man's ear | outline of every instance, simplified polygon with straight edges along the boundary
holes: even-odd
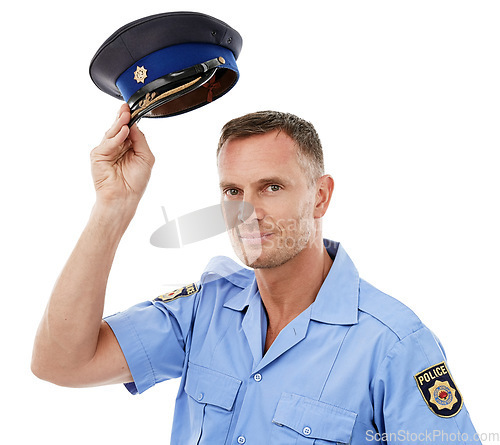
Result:
[[[323,217],[327,210],[331,199],[334,187],[334,182],[333,178],[329,175],[324,175],[317,180],[316,187],[316,200],[314,212],[314,217],[319,218]]]

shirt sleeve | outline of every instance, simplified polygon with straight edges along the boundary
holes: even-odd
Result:
[[[453,379],[448,367],[444,353],[439,343],[430,330],[424,327],[399,341],[390,351],[380,365],[374,380],[373,389],[375,420],[381,442],[385,444],[413,444],[432,443],[455,444],[481,444],[479,440],[463,401],[462,396]]]
[[[201,291],[198,285],[194,284],[159,297],[153,301],[148,301],[135,305],[127,310],[108,317],[104,319],[112,329],[122,349],[133,378],[133,382],[125,384],[126,388],[133,394],[142,393],[156,384],[172,378],[181,377],[187,348],[189,344],[193,322]]]

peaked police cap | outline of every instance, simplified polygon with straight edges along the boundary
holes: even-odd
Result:
[[[171,12],[145,17],[127,24],[119,29],[108,38],[97,51],[90,64],[90,76],[98,88],[110,95],[128,102],[132,115],[130,126],[142,117],[168,117],[191,111],[215,100],[230,90],[237,82],[239,74],[236,62],[242,48],[242,38],[238,32],[225,23],[213,17],[195,12]]]

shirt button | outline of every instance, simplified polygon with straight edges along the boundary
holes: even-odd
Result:
[[[307,427],[304,427],[302,432],[303,432],[304,435],[308,436],[310,435],[312,431],[311,432],[311,428],[306,426]]]
[[[239,444],[244,444],[246,441],[245,437],[243,436],[239,436],[237,440]]]
[[[199,393],[197,397],[198,402],[199,401],[202,401],[204,397],[204,394],[203,393]]]
[[[256,382],[260,382],[262,379],[262,375],[259,373],[258,373],[254,375],[254,379]]]

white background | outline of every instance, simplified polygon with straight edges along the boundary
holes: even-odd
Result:
[[[448,363],[479,433],[500,433],[499,414],[500,393],[498,377],[500,236],[498,159],[500,104],[500,4],[495,1],[346,1],[342,2],[214,1],[87,1],[77,2],[9,2],[10,9],[2,12],[1,124],[1,291],[2,410],[0,442],[10,444],[49,443],[53,444],[168,443],[178,381],[166,382],[141,396],[131,397],[121,385],[89,389],[63,389],[36,379],[30,372],[30,356],[34,335],[53,285],[88,218],[94,197],[89,167],[89,153],[115,118],[120,102],[96,89],[88,76],[88,65],[99,45],[118,28],[135,19],[164,11],[191,10],[207,13],[229,23],[241,33],[245,43],[238,63],[242,77],[232,92],[211,105],[180,117],[139,122],[157,159],[152,178],[136,216],[122,242],[109,281],[105,311],[108,315],[197,279],[211,255],[233,253],[224,234],[180,249],[158,249],[149,244],[149,235],[163,223],[162,205],[171,219],[218,202],[218,192],[214,153],[220,128],[230,118],[261,109],[290,111],[314,123],[323,142],[327,168],[337,183],[330,210],[324,222],[325,235],[342,243],[366,280],[409,305],[440,338],[448,355]]]

